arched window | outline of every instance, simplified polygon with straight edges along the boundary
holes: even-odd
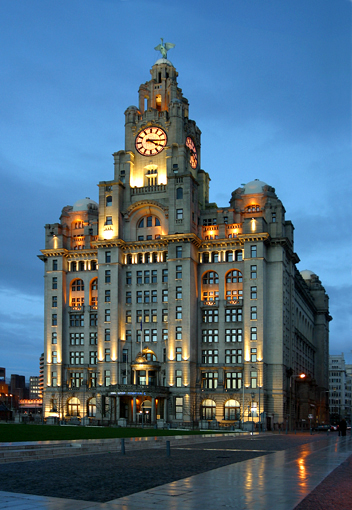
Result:
[[[87,405],[88,416],[91,417],[95,417],[96,415],[96,398],[94,397],[90,399],[89,398]]]
[[[208,399],[207,399],[202,402],[201,409],[201,413],[202,419],[207,420],[213,420],[215,419],[216,411],[216,406],[215,401]]]
[[[219,253],[217,252],[212,252],[212,262],[215,263],[219,262]]]
[[[183,188],[179,187],[178,189],[177,187],[176,194],[176,199],[182,199],[183,197]]]
[[[235,260],[238,261],[242,261],[243,259],[243,255],[242,250],[236,250],[235,253]]]
[[[217,272],[211,271],[207,271],[202,278],[202,300],[207,302],[214,301],[219,299],[219,277]]]
[[[91,282],[90,289],[90,306],[94,308],[95,309],[97,309],[98,305],[98,278],[94,278]]]
[[[106,207],[112,206],[112,197],[113,196],[110,195],[106,196]]]
[[[79,309],[84,303],[84,284],[83,280],[79,279],[76,279],[71,282],[70,297],[70,305],[71,307]]]
[[[237,301],[243,297],[243,277],[241,271],[237,270],[238,269],[234,269],[225,274],[225,296],[227,301]]]
[[[250,205],[245,208],[245,212],[251,212],[249,213],[256,212],[260,212],[260,206],[256,204],[251,204],[253,205]]]
[[[76,397],[72,397],[68,402],[67,406],[68,408],[68,413],[67,411],[68,416],[80,416],[80,400]]]
[[[137,225],[137,240],[147,240],[158,239],[162,233],[160,219],[156,216],[152,215],[148,215],[140,219]]]
[[[233,260],[233,251],[226,251],[226,262],[232,262]]]
[[[224,411],[224,419],[227,420],[239,420],[240,418],[240,405],[238,401],[232,399],[225,402]]]

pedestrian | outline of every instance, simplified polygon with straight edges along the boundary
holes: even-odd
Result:
[[[344,418],[340,421],[339,430],[341,432],[341,436],[346,436],[347,424],[345,419]]]

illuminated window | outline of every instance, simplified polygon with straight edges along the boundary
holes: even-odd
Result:
[[[175,400],[175,418],[178,420],[182,420],[183,418],[183,398],[181,397],[176,397]]]
[[[202,330],[202,342],[207,343],[218,343],[219,341],[219,330],[217,329],[213,329],[209,330]]]
[[[226,329],[225,332],[225,342],[241,342],[243,341],[243,337],[242,328],[238,329]]]
[[[225,385],[226,389],[241,389],[242,385],[242,373],[240,372],[226,372],[225,375]]]
[[[57,373],[56,371],[52,371],[51,374],[51,383],[52,387],[56,387],[57,385]],[[55,408],[57,411],[57,404],[55,404]],[[54,409],[54,404],[53,406],[53,411]]]
[[[204,323],[219,322],[219,313],[218,309],[203,309],[202,312],[202,322]]]
[[[162,322],[168,322],[168,311],[167,309],[163,309],[162,312]]]
[[[251,348],[251,362],[256,362],[257,360],[257,349],[255,348]]]
[[[182,387],[182,370],[177,370],[176,369],[175,374],[176,387]]]
[[[110,348],[106,348],[105,351],[105,362],[109,362],[111,361],[110,352]]]
[[[216,405],[214,401],[209,399],[202,401],[201,409],[201,413],[202,419],[207,420],[213,420],[215,419],[216,411]],[[202,375],[207,375],[205,374],[204,374]]]
[[[177,326],[175,332],[175,336],[176,340],[182,340],[182,326]]]
[[[257,328],[255,327],[251,327],[250,330],[250,340],[254,340],[253,341],[257,340]]]
[[[163,329],[162,332],[162,339],[165,341],[169,340],[168,339],[168,329]]]
[[[53,332],[52,335],[52,339],[51,343],[53,344],[57,344],[57,332]]]
[[[225,322],[241,322],[243,317],[242,316],[242,308],[227,308],[225,311]]]
[[[97,345],[97,332],[90,332],[89,339],[90,337],[90,345]]]
[[[52,351],[52,358],[51,362],[54,364],[58,363],[57,362],[57,351]]]
[[[252,204],[254,205],[247,206],[245,209],[245,212],[260,212],[260,206],[256,204]]]
[[[70,333],[70,345],[84,345],[84,333]]]
[[[111,371],[109,370],[105,370],[104,373],[104,382],[105,386],[110,386],[111,376]]]
[[[234,400],[229,400],[225,403],[224,410],[224,419],[227,420],[239,420],[240,418],[240,405],[238,401]],[[233,385],[235,386],[227,386],[230,388],[241,388],[241,380],[239,379],[238,378],[239,386]],[[233,383],[237,382],[235,378]],[[231,379],[229,379],[229,382],[231,382]]]
[[[211,364],[218,363],[219,361],[219,353],[218,349],[208,349],[206,350],[202,350],[202,363],[205,364]]]
[[[257,388],[257,372],[255,371],[251,371],[250,374],[250,387],[254,389]]]
[[[157,311],[156,309],[152,309],[151,312],[151,321],[155,323],[157,322]]]
[[[176,220],[182,220],[183,218],[183,209],[176,209]]]
[[[242,349],[226,349],[225,352],[225,363],[228,364],[237,364],[242,363]]]
[[[218,372],[203,372],[202,375],[202,387],[205,389],[216,389],[218,385]]]

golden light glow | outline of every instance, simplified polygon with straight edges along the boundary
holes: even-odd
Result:
[[[251,220],[251,231],[254,232],[255,232],[256,228],[256,221],[253,217]]]
[[[113,228],[109,227],[105,227],[103,233],[103,238],[108,240],[113,238],[114,234],[114,232]]]
[[[299,374],[299,377],[302,379],[306,377],[306,374],[302,373],[303,374]]]

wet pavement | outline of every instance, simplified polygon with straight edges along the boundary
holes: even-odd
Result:
[[[303,434],[287,435],[262,434],[250,437],[228,438],[208,438],[198,443],[186,442],[171,447],[171,456],[167,458],[165,449],[126,451],[126,456],[120,453],[85,455],[85,456],[7,464],[0,466],[0,508],[26,509],[69,510],[118,509],[123,510],[146,509],[219,509],[223,508],[261,510],[292,510],[298,505],[297,510],[325,508],[317,504],[317,498],[309,501],[319,489],[321,483],[330,475],[332,486],[336,486],[336,476],[339,480],[344,478],[344,463],[349,466],[352,449],[352,441],[350,436],[345,437]],[[339,510],[352,508],[352,502],[347,500],[346,507],[339,505]],[[342,473],[334,476],[337,467]]]

